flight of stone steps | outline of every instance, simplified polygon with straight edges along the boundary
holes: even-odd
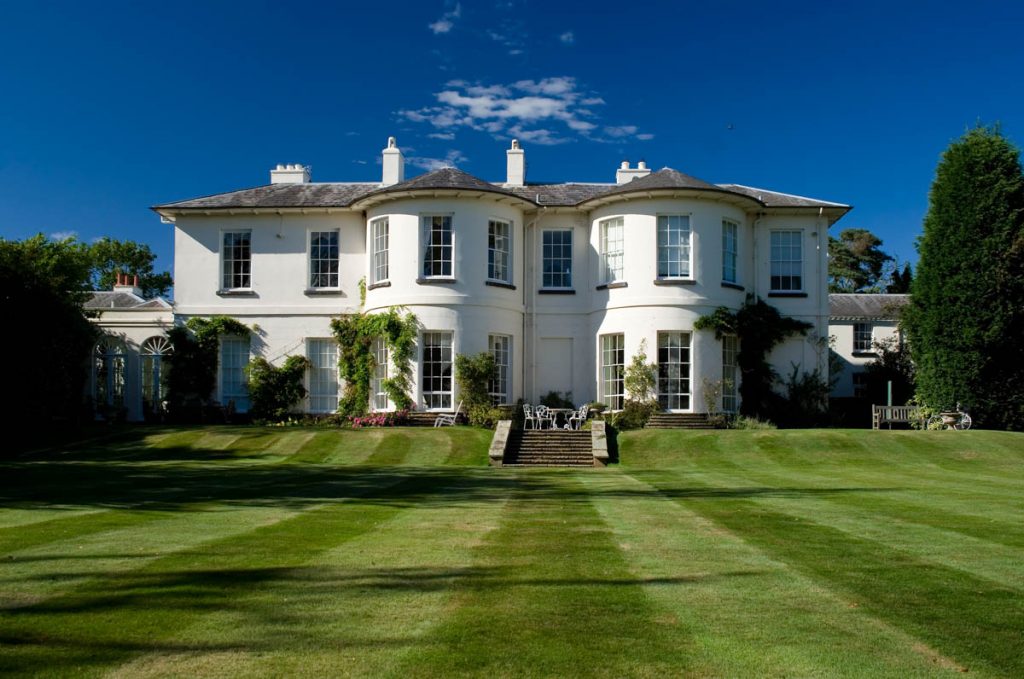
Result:
[[[549,430],[513,430],[510,435],[502,466],[561,467],[595,467],[590,431]]]

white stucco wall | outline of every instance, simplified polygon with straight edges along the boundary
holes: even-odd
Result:
[[[843,368],[831,393],[832,397],[854,397],[853,375],[864,371],[867,365],[876,359],[875,353],[854,353],[853,348],[855,323],[869,323],[872,327],[872,342],[878,342],[901,337],[897,322],[893,320],[854,321],[847,319],[831,321],[829,332],[835,339],[833,350],[841,357]]]

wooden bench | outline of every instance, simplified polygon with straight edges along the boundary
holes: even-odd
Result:
[[[920,409],[916,406],[900,406],[872,405],[872,429],[880,429],[882,424],[888,424],[890,430],[893,423],[911,424],[921,421]]]

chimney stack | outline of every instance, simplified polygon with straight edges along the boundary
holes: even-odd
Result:
[[[649,175],[651,171],[644,160],[639,161],[636,168],[630,168],[630,162],[627,160],[621,162],[620,168],[616,172],[616,183],[620,185],[625,184],[635,179],[641,178]]]
[[[309,183],[311,176],[309,167],[297,164],[278,164],[275,169],[271,169],[271,184],[296,184]]]
[[[507,175],[506,186],[525,186],[526,173],[525,154],[517,139],[511,140],[511,147],[507,152]]]
[[[400,183],[404,181],[404,157],[401,151],[397,146],[395,137],[388,137],[388,144],[387,148],[383,150],[383,171],[382,182],[383,186],[389,186]]]
[[[112,289],[116,292],[127,292],[133,294],[138,297],[142,297],[142,291],[139,285],[139,276],[124,274],[117,272],[116,277],[115,284]]]

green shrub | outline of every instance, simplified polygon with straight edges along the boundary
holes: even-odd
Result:
[[[629,399],[625,401],[622,410],[614,414],[612,422],[616,429],[622,430],[637,429],[643,428],[654,413],[660,411],[660,406],[656,400],[651,400],[641,401]]]
[[[276,422],[286,419],[294,406],[305,397],[307,392],[303,384],[306,371],[311,365],[310,361],[302,356],[289,356],[279,368],[259,356],[251,360],[247,368],[251,403],[250,414],[254,419]]]
[[[728,426],[730,429],[745,430],[773,430],[777,428],[776,425],[769,421],[761,420],[755,417],[751,417],[740,415],[729,420]]]
[[[550,391],[540,399],[540,404],[552,408],[576,408],[573,403],[571,391],[565,392]]]
[[[475,426],[493,427],[501,415],[501,411],[493,406],[490,393],[492,384],[497,375],[497,366],[493,355],[488,352],[482,352],[473,356],[459,354],[455,359],[456,381],[458,385],[460,397],[466,410],[469,423]]]

